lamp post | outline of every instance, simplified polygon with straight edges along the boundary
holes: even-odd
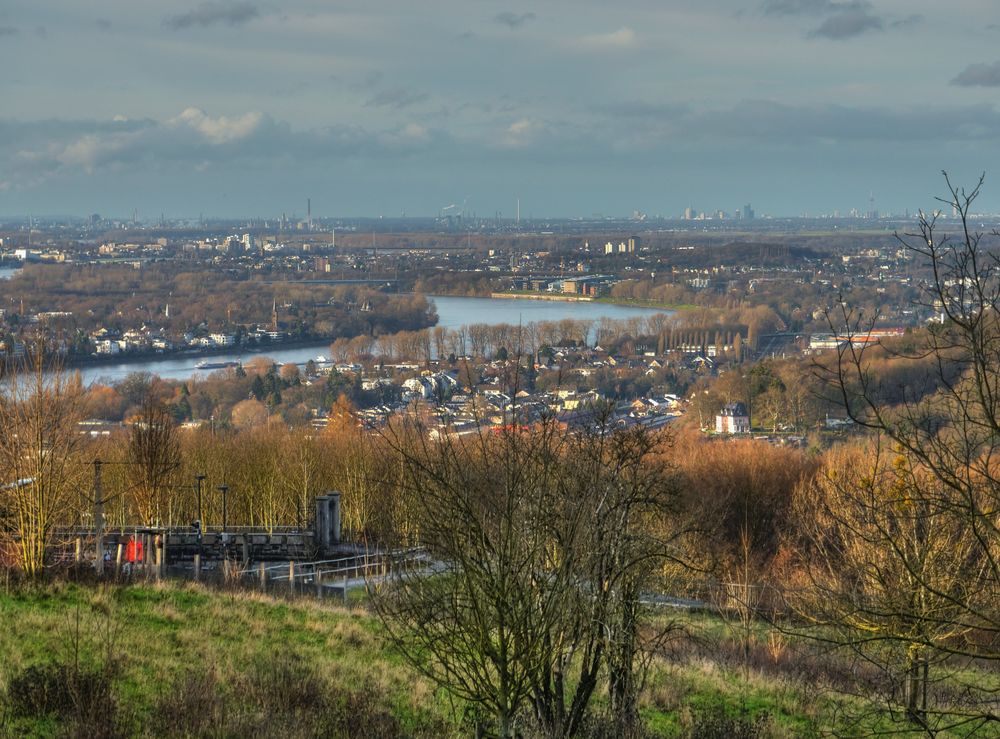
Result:
[[[229,486],[225,485],[220,485],[217,489],[222,493],[222,532],[225,533],[228,525],[228,512],[227,497]]]
[[[204,529],[204,525],[202,507],[202,484],[207,475],[199,474],[195,475],[197,495],[197,509],[198,533],[198,540],[200,545],[202,538],[202,533]]]
[[[96,573],[101,576],[104,570],[104,501],[101,480],[101,468],[102,462],[96,458],[93,462],[94,470],[94,522],[96,543],[95,564]]]

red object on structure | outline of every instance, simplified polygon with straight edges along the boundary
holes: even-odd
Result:
[[[135,563],[143,561],[143,546],[141,541],[132,539],[127,542],[125,553],[125,558],[127,562]]]

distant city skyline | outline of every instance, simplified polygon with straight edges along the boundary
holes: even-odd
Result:
[[[925,0],[636,0],[614,5],[587,0],[516,4],[499,0],[406,2],[214,0],[150,4],[108,0],[88,2],[11,0],[0,9],[0,65],[5,70],[0,118],[0,218],[30,213],[188,218],[202,213],[229,218],[304,212],[309,197],[313,216],[433,216],[453,204],[482,217],[514,217],[519,199],[521,218],[684,214],[685,207],[708,213],[751,205],[759,217],[870,210],[898,213],[940,207],[942,168],[968,187],[986,170],[987,180],[979,211],[1000,212],[1000,55],[995,46],[1000,7],[985,0],[957,0],[946,8]]]

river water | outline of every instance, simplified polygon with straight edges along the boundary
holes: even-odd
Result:
[[[439,316],[438,325],[448,329],[479,323],[492,324],[508,323],[512,325],[561,320],[567,318],[596,321],[602,318],[620,319],[666,312],[658,309],[590,302],[550,301],[527,299],[507,299],[452,297],[433,297]],[[131,372],[147,372],[171,379],[187,378],[198,372],[196,365],[199,361],[221,362],[246,360],[254,355],[245,351],[208,356],[184,356],[138,362],[112,363],[86,367],[81,370],[83,382],[89,384],[96,381],[111,382],[121,380]],[[313,346],[283,349],[271,346],[263,353],[282,364],[292,362],[301,364],[320,355],[329,356],[329,342],[322,342]]]

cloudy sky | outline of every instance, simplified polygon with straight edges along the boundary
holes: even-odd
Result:
[[[685,208],[733,210],[748,201],[761,213],[797,215],[867,207],[870,191],[882,211],[931,207],[945,168],[964,183],[987,171],[983,208],[1000,211],[1000,4],[993,0],[679,0],[541,0],[520,4],[506,0],[172,0],[158,3],[129,0],[4,0],[0,13],[0,215],[56,213],[157,216],[302,214],[311,196],[314,215],[432,215],[453,202],[481,215],[512,215],[519,196],[522,216],[628,215],[633,209],[673,216]]]

